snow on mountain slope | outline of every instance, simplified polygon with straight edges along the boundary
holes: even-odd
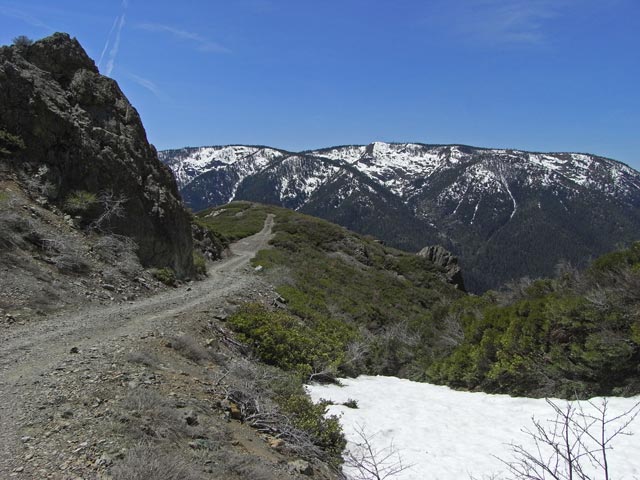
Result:
[[[246,177],[262,171],[274,162],[292,156],[316,156],[352,166],[405,201],[426,188],[433,188],[439,175],[446,175],[450,177],[447,185],[440,189],[440,199],[458,202],[465,196],[475,193],[475,197],[501,192],[513,200],[510,188],[515,183],[533,188],[546,188],[570,190],[585,188],[598,190],[608,195],[625,197],[640,194],[640,177],[638,172],[619,162],[591,155],[571,153],[538,153],[501,149],[485,149],[452,145],[426,145],[410,143],[398,144],[375,142],[365,146],[343,146],[294,154],[266,147],[236,146],[190,148],[160,152],[160,159],[171,168],[181,189],[199,176],[214,170],[233,170],[239,183]],[[315,173],[307,170],[305,182],[311,186],[320,179],[311,180]],[[325,174],[318,171],[319,178]]]
[[[195,178],[212,170],[231,167],[238,173],[241,179],[262,169],[274,160],[285,156],[284,152],[266,147],[238,146],[224,146],[222,147],[209,147],[187,148],[179,150],[171,150],[159,152],[159,158],[170,167],[176,178],[179,188],[183,188]]]
[[[176,174],[185,203],[195,210],[226,203],[234,199],[276,204],[321,217],[362,233],[373,235],[395,247],[416,251],[430,244],[440,244],[458,255],[465,274],[465,285],[473,291],[480,292],[526,275],[535,277],[551,275],[556,264],[563,260],[582,267],[589,259],[640,238],[640,173],[622,163],[592,155],[573,153],[539,153],[505,149],[489,149],[458,145],[435,145],[375,142],[368,145],[349,145],[296,153],[265,147],[238,146],[193,148],[161,152],[160,157]]]
[[[349,146],[311,152],[312,154],[336,160],[340,160],[350,164],[400,197],[405,197],[410,191],[412,181],[418,178],[427,178],[435,171],[441,168],[446,168],[446,164],[455,164],[458,160],[458,152],[455,148],[439,147],[428,149],[421,145],[415,144],[390,144],[382,142],[375,142],[367,146]]]
[[[335,174],[342,169],[340,165],[322,159],[301,155],[290,155],[272,164],[240,184],[236,195],[242,199],[275,203],[293,209],[299,209],[314,195],[316,191],[332,179]]]
[[[574,190],[579,187],[594,188],[611,195],[626,195],[631,191],[640,193],[640,179],[637,172],[625,165],[615,161],[591,155],[570,153],[544,154],[502,149],[484,149],[454,145],[436,146],[409,143],[395,144],[375,142],[367,146],[345,146],[309,152],[314,155],[345,161],[407,201],[417,191],[417,185],[430,185],[429,179],[435,174],[456,171],[460,172],[459,182],[450,183],[448,191],[442,191],[442,198],[459,201],[463,192],[468,192],[466,186],[472,178],[476,191],[489,189],[486,193],[504,192],[510,195],[507,187],[515,180],[532,187],[560,187]]]
[[[355,379],[340,379],[341,385],[311,385],[308,390],[313,400],[327,399],[333,402],[327,413],[339,416],[348,441],[347,450],[357,451],[362,439],[357,436],[357,429],[364,430],[376,451],[382,452],[376,460],[380,461],[392,443],[403,464],[412,466],[392,478],[400,480],[419,480],[427,478],[437,480],[458,480],[493,478],[499,479],[512,478],[501,459],[508,462],[513,460],[511,444],[521,445],[529,452],[536,453],[536,444],[522,429],[533,429],[532,416],[548,427],[555,418],[553,410],[544,400],[458,391],[445,387],[390,377],[361,376]],[[636,435],[615,437],[608,452],[610,478],[634,479],[640,477],[640,463],[637,434],[640,428],[639,417],[627,429]],[[608,420],[635,407],[640,397],[622,398],[609,397],[608,402]],[[602,472],[585,459],[584,464],[591,478],[603,478]],[[594,414],[595,410],[586,402],[579,402],[585,414]],[[359,478],[356,470],[345,467],[348,478]],[[610,435],[622,422],[614,421],[607,426]],[[350,400],[357,401],[358,408],[349,408],[341,404]],[[398,462],[398,455],[391,455],[387,467]],[[564,400],[554,400],[557,405],[565,406]],[[594,405],[599,406],[601,399],[593,399]],[[596,425],[591,433],[599,436]],[[551,453],[542,445],[542,451],[546,454]]]

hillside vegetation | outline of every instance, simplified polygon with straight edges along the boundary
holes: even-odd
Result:
[[[329,379],[336,375],[355,375],[360,373],[391,374],[423,379],[426,366],[446,352],[449,344],[449,325],[444,324],[432,313],[464,295],[446,281],[444,273],[435,265],[424,258],[387,247],[372,239],[361,236],[325,221],[280,208],[237,201],[227,206],[207,210],[197,215],[199,222],[216,232],[235,237],[253,234],[260,229],[267,213],[276,215],[272,248],[259,252],[252,262],[276,285],[281,298],[280,308],[268,309],[263,306],[248,305],[229,320],[243,340],[253,345],[256,352],[265,362],[299,372],[308,378]]]
[[[629,249],[604,255],[582,273],[567,266],[559,267],[557,278],[514,282],[499,291],[490,291],[482,296],[466,295],[446,283],[439,268],[422,258],[387,247],[368,237],[360,236],[328,222],[280,208],[243,202],[237,202],[197,214],[200,223],[217,232],[236,238],[258,232],[268,212],[277,215],[271,249],[261,251],[253,261],[277,285],[282,302],[274,308],[248,304],[229,320],[233,327],[263,361],[312,379],[328,380],[337,375],[390,374],[467,389],[533,396],[633,395],[640,390],[640,242]]]
[[[634,395],[640,392],[640,241],[629,249],[611,253],[598,259],[585,271],[579,272],[565,266],[554,279],[518,282],[499,292],[490,292],[481,297],[469,297],[451,306],[447,314],[461,320],[463,331],[463,340],[447,359],[435,362],[429,369],[430,379],[458,387],[521,395],[548,396]]]

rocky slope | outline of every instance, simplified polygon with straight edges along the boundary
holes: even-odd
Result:
[[[460,257],[466,285],[471,291],[482,291],[524,276],[549,276],[562,260],[581,266],[592,258],[640,237],[640,173],[617,161],[591,155],[571,153],[540,153],[450,145],[394,144],[376,142],[365,146],[345,146],[298,153],[291,153],[265,147],[234,146],[191,148],[160,152],[160,159],[174,171],[186,202],[195,210],[240,199],[281,205],[324,218],[360,232],[374,235],[397,247],[417,251],[428,245],[440,244]]]
[[[148,143],[139,115],[123,94],[115,81],[102,75],[77,41],[66,34],[57,33],[32,44],[0,48],[0,163],[3,177],[16,176],[43,205],[51,204],[63,207],[73,204],[73,214],[97,230],[125,235],[136,241],[142,266],[171,267],[182,277],[193,274],[192,245],[189,216],[182,206],[176,185],[170,171],[158,161],[156,149]]]

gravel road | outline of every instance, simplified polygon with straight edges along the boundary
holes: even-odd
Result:
[[[25,325],[15,325],[0,334],[0,478],[17,476],[20,471],[21,427],[28,420],[31,413],[26,406],[35,404],[40,391],[38,387],[39,379],[51,374],[69,355],[72,348],[81,351],[93,351],[97,362],[112,350],[122,349],[124,345],[175,321],[176,317],[205,307],[213,310],[229,298],[251,289],[259,280],[249,262],[258,250],[265,248],[270,238],[274,220],[271,214],[266,220],[263,230],[230,246],[233,254],[228,258],[217,262],[210,267],[207,279],[164,292],[139,301],[99,308],[93,307],[55,315],[38,322]]]

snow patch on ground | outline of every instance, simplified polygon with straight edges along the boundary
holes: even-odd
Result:
[[[399,480],[420,480],[424,479],[443,480],[477,478],[507,478],[505,466],[499,459],[511,460],[511,443],[533,448],[531,438],[522,432],[522,428],[533,428],[532,417],[542,421],[555,418],[553,412],[544,399],[519,398],[501,395],[455,391],[447,387],[415,382],[394,377],[362,376],[355,379],[342,379],[343,387],[332,385],[312,385],[307,388],[314,402],[323,398],[339,404],[353,398],[359,406],[355,409],[339,405],[329,406],[329,414],[339,415],[351,449],[357,439],[356,429],[362,426],[367,434],[376,434],[371,441],[379,448],[387,448],[392,440],[404,463],[414,466],[393,478]],[[640,418],[628,428],[638,435],[616,437],[609,455],[609,461],[611,478],[632,480],[640,477]],[[609,398],[610,418],[631,408],[640,398]],[[355,473],[346,469],[346,475]],[[600,399],[592,399],[597,405]],[[590,407],[583,403],[585,409]]]

